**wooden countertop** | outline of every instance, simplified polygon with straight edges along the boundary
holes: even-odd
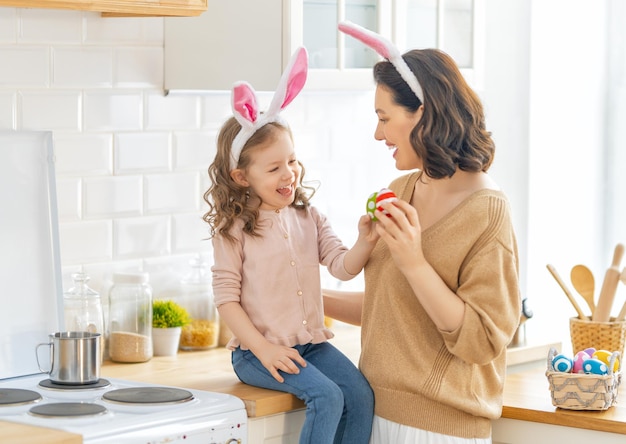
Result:
[[[101,376],[105,378],[114,378],[156,384],[167,385],[200,390],[228,393],[238,397],[243,400],[249,417],[265,416],[305,407],[302,401],[289,394],[250,386],[240,382],[233,371],[230,360],[230,351],[222,347],[206,351],[179,351],[176,356],[166,357],[155,357],[144,363],[131,364],[106,361],[101,370]]]
[[[155,357],[146,363],[128,364],[105,362],[102,368],[102,378],[113,378],[202,390],[229,393],[243,400],[250,418],[259,417],[305,408],[303,402],[289,394],[245,385],[238,380],[231,367],[229,350],[222,348],[205,351],[181,351],[174,357]],[[527,368],[509,371],[505,383],[503,418],[617,433],[626,435],[626,397],[622,388],[617,404],[608,410],[599,412],[563,410],[553,406],[545,373],[545,361],[541,360]],[[334,329],[338,336],[331,341],[355,363],[358,358],[360,348],[359,329]],[[23,443],[45,442],[63,444],[81,443],[65,433],[61,440],[51,441],[52,435],[44,428],[46,441],[24,441],[19,423],[6,428],[4,423],[0,423],[3,433],[15,433],[21,440],[5,440],[6,436],[0,438],[0,442]],[[517,352],[529,353],[522,349],[511,353],[511,361],[515,362]]]
[[[303,402],[291,394],[249,386],[240,382],[233,371],[231,363],[231,351],[222,347],[205,351],[179,351],[175,357],[154,357],[145,363],[125,364],[106,361],[101,370],[101,376],[105,378],[114,378],[203,390],[228,393],[238,397],[244,401],[248,416],[252,418],[287,412],[305,407]],[[330,341],[343,352],[356,364],[360,353],[360,329],[346,324],[337,323],[332,329],[337,336]]]
[[[238,381],[230,365],[230,351],[221,348],[208,351],[180,351],[176,357],[156,357],[146,363],[138,364],[119,364],[106,362],[102,369],[103,377],[109,377],[228,393],[235,395],[244,401],[249,417],[257,417],[286,412],[304,407],[303,403],[292,395],[248,386]],[[618,399],[619,403],[606,411],[599,412],[563,410],[553,406],[545,374],[545,353],[541,351],[542,355],[534,368],[509,372],[505,384],[504,403],[502,417],[512,419],[626,434],[626,397],[622,392]],[[351,328],[334,328],[337,335],[331,342],[344,352],[353,362],[357,362],[360,351],[359,329]],[[533,352],[523,348],[510,351],[510,362],[517,363],[520,354],[527,354]]]
[[[542,366],[517,373],[510,373],[506,376],[502,417],[511,419],[578,428],[622,434],[626,434],[626,396],[624,392],[625,388],[620,385],[617,402],[614,406],[604,411],[580,411],[561,409],[552,405],[551,396],[549,389],[549,384],[545,372],[545,362]]]
[[[71,433],[64,431],[47,428],[4,421],[0,420],[0,443],[13,444],[40,444],[44,443],[49,444],[82,444],[83,440],[81,435]]]

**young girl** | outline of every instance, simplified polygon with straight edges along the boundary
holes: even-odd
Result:
[[[299,443],[368,443],[373,415],[373,394],[365,378],[349,359],[326,341],[334,335],[324,325],[319,265],[325,265],[332,275],[341,280],[351,279],[361,271],[376,241],[368,216],[363,216],[359,222],[359,237],[354,247],[349,251],[336,236],[326,218],[308,202],[312,193],[302,185],[304,170],[295,154],[291,131],[278,113],[301,91],[306,78],[307,52],[302,48],[295,53],[282,78],[268,111],[258,115],[255,93],[247,83],[237,83],[233,89],[233,107],[235,116],[226,121],[218,137],[218,152],[209,170],[212,185],[204,196],[210,208],[203,218],[210,224],[214,251],[213,284],[215,299],[220,315],[234,334],[226,348],[233,350],[232,361],[235,372],[243,383],[291,393],[306,402],[306,413]]]

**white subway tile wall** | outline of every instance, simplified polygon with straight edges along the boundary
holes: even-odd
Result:
[[[56,181],[56,187],[58,215],[60,221],[77,221],[81,219],[82,211],[81,199],[82,193],[81,194],[82,181],[80,177],[68,177],[58,177]]]
[[[51,86],[55,88],[73,88],[82,87],[86,88],[101,87],[105,88],[112,86],[113,67],[113,51],[109,48],[82,47],[78,46],[76,47],[54,47],[51,54],[53,67]]]
[[[208,226],[201,218],[207,207],[202,197],[209,184],[207,169],[215,153],[215,139],[220,126],[230,114],[230,92],[164,95],[163,85],[163,18],[103,18],[98,13],[0,7],[0,129],[25,130],[51,130],[54,135],[62,263],[65,289],[71,284],[70,274],[83,269],[91,278],[90,286],[106,295],[114,271],[148,270],[156,296],[167,293],[187,270],[189,260],[197,253],[212,261]],[[299,157],[306,165],[306,179],[319,188],[312,202],[328,215],[336,231],[349,246],[356,239],[358,218],[364,213],[364,202],[370,193],[382,187],[398,174],[385,146],[372,138],[376,119],[373,109],[373,92],[342,93],[310,92],[305,90],[284,113],[292,127]],[[267,107],[272,94],[260,93],[261,107]],[[326,284],[339,285],[324,275]],[[347,287],[361,285],[358,278]]]
[[[82,201],[83,214],[84,219],[99,219],[109,217],[122,217],[141,216],[143,213],[143,183],[141,175],[129,175],[125,176],[116,176],[87,178],[83,179],[83,195],[88,197]]]
[[[22,89],[18,94],[17,118],[18,122],[18,128],[26,130],[51,129],[62,131],[80,131],[81,127],[81,94],[79,91],[57,90],[48,89],[42,90],[32,90]]]
[[[16,94],[12,92],[2,91],[2,85],[0,85],[0,128],[15,128],[15,122]]]
[[[0,85],[5,86],[13,85],[19,87],[48,87],[50,75],[49,70],[49,57],[50,49],[43,47],[32,47],[28,46],[18,47],[13,46],[0,48],[0,58],[2,61],[2,69],[0,73]]]
[[[15,43],[16,39],[16,32],[17,22],[15,18],[16,14],[16,9],[10,8],[0,8],[0,43]]]
[[[110,175],[112,172],[112,161],[113,153],[112,148],[113,138],[112,134],[86,133],[60,133],[55,135],[55,143],[54,147],[56,158],[56,173],[62,175]]]

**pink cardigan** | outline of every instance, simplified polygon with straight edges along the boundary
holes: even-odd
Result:
[[[255,237],[244,234],[242,230],[243,225],[240,220],[231,228],[231,233],[237,240],[233,244],[218,234],[213,238],[214,260],[212,285],[217,306],[230,302],[239,302],[257,329],[272,343],[290,346],[309,343],[319,343],[333,337],[333,333],[324,326],[324,318],[319,265],[325,265],[332,276],[344,281],[354,278],[344,269],[344,257],[348,250],[333,231],[326,217],[313,207],[299,210],[289,206],[279,211],[271,210],[259,211],[260,236]],[[226,347],[232,350],[238,346],[248,349],[234,336]]]

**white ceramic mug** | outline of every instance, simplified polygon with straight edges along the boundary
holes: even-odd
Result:
[[[49,343],[39,343],[36,348],[37,361],[40,371],[49,374],[51,382],[59,384],[76,385],[98,383],[100,376],[101,353],[100,349],[101,345],[100,333],[69,331],[71,332],[59,332],[49,335]],[[48,346],[50,350],[50,370],[43,369],[39,361],[38,349],[43,346]]]

